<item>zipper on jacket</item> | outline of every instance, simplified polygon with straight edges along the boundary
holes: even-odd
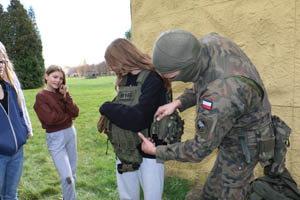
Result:
[[[8,112],[7,114],[4,108],[0,102],[0,105],[2,108],[5,114],[6,114],[10,124],[12,131],[16,147],[16,153],[18,150],[18,146],[16,137],[14,129],[12,125],[11,120],[8,114],[9,112],[10,114],[9,107],[10,107],[9,104],[9,91],[7,91],[7,94],[8,98],[7,96],[8,102]]]

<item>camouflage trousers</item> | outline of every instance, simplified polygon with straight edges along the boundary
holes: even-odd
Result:
[[[249,191],[250,187],[249,183],[254,179],[253,171],[258,161],[257,155],[251,155],[251,163],[247,165],[244,160],[243,155],[241,151],[237,149],[237,151],[233,153],[227,152],[220,147],[219,150],[216,161],[213,168],[210,173],[208,178],[204,186],[199,199],[202,200],[243,200],[247,199],[247,195]]]

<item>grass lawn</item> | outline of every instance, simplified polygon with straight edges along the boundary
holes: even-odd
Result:
[[[79,116],[74,122],[77,132],[78,156],[77,181],[76,184],[77,199],[82,200],[110,200],[118,199],[118,194],[115,173],[115,155],[109,142],[107,146],[107,136],[97,132],[96,125],[100,115],[98,110],[101,104],[106,101],[110,101],[115,95],[114,86],[115,77],[101,77],[96,79],[70,78],[66,81],[73,99],[80,108],[80,112]],[[23,173],[19,188],[19,198],[22,200],[57,200],[61,198],[61,189],[59,176],[48,151],[45,136],[45,132],[41,127],[41,125],[33,109],[33,105],[35,100],[35,96],[40,89],[35,89],[31,90],[24,90],[25,99],[32,123],[34,136],[29,139],[24,149],[25,155]],[[169,177],[165,179],[164,200],[182,200],[191,186],[187,180]],[[105,153],[108,146],[108,154]]]

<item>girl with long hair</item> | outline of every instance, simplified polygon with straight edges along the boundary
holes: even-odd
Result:
[[[118,188],[120,199],[132,199],[136,200],[140,198],[140,184],[143,190],[145,200],[158,200],[162,198],[164,179],[164,164],[156,162],[155,157],[142,152],[140,141],[137,134],[140,131],[150,137],[150,129],[154,116],[154,114],[158,107],[166,103],[166,93],[170,88],[170,83],[157,72],[152,64],[150,56],[142,52],[129,40],[120,38],[113,41],[107,48],[105,54],[105,59],[106,63],[117,75],[115,87],[117,91],[117,97],[111,102],[105,102],[100,108],[100,113],[108,119],[107,134],[109,139],[113,146],[117,157],[116,166],[116,172]],[[151,139],[156,145],[163,144],[163,141],[158,139],[155,135]]]
[[[21,90],[15,83],[16,76],[13,70],[13,65],[9,59],[4,47],[1,42],[0,49],[0,120],[0,158],[0,199],[10,199],[17,200],[17,192],[18,186],[22,173],[24,156],[23,147],[29,135],[31,135],[31,130],[27,126],[24,117],[22,107],[22,101],[20,97]]]
[[[6,61],[7,61],[6,65],[7,64],[6,68],[7,72],[6,74],[3,74],[3,78],[7,81],[10,81],[15,89],[18,95],[18,102],[20,105],[23,112],[23,114],[27,128],[29,129],[28,138],[32,136],[33,136],[32,126],[30,118],[26,105],[26,103],[23,92],[21,88],[21,85],[17,76],[14,70],[13,64],[10,60],[6,51],[6,49],[2,42],[0,42],[0,48],[3,52],[3,55]]]

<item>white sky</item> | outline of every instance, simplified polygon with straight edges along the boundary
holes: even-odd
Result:
[[[52,64],[63,66],[77,66],[85,61],[89,64],[98,64],[104,60],[104,53],[107,46],[115,39],[121,37],[125,37],[125,32],[129,30],[131,26],[130,5],[130,0],[20,0],[27,11],[31,5],[34,10],[38,27],[41,35],[43,47],[43,56],[45,60],[45,66],[47,67]],[[6,9],[11,0],[1,0],[0,2],[3,6]]]

